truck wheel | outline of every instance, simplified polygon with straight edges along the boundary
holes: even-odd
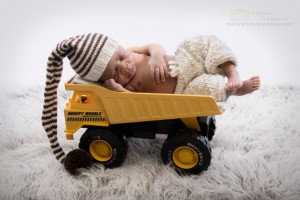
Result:
[[[209,117],[209,122],[208,135],[208,139],[209,141],[212,140],[213,137],[215,133],[216,127],[216,121],[214,116],[210,116],[212,117]]]
[[[123,162],[127,152],[127,144],[124,137],[122,138],[107,129],[97,128],[89,128],[82,136],[80,140],[79,147],[80,148],[90,153],[94,161],[102,164],[107,167],[115,167],[120,166]]]
[[[176,134],[172,137],[166,139],[162,147],[161,154],[162,160],[164,164],[169,164],[180,174],[198,174],[207,169],[210,164],[211,158],[211,153],[207,137],[199,135],[192,134],[190,130],[188,129],[178,134]]]

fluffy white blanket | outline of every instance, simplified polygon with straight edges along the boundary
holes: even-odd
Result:
[[[138,139],[129,138],[129,145],[128,154],[125,161],[121,167],[113,169],[105,169],[101,164],[94,164],[91,169],[81,170],[81,174],[77,176],[70,175],[56,159],[51,152],[48,140],[40,122],[43,98],[43,86],[25,87],[10,85],[3,88],[2,84],[0,103],[0,128],[1,132],[0,149],[0,199],[131,199],[265,199],[300,199],[300,88],[289,86],[263,86],[261,90],[250,95],[241,97],[232,97],[227,101],[227,111],[217,118],[217,132],[212,141],[212,161],[209,170],[199,175],[181,177],[168,166],[163,165],[160,156],[160,149],[164,138],[159,136],[156,140]],[[63,109],[68,95],[63,89],[59,89],[59,136],[60,142],[66,151],[77,148],[79,138],[82,132],[77,133],[74,141],[65,141],[64,130]]]

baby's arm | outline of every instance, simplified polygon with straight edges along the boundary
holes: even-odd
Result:
[[[144,54],[146,55],[151,56],[151,58],[149,62],[149,66],[151,71],[151,77],[152,79],[157,81],[157,83],[160,83],[160,81],[164,82],[165,80],[165,78],[169,76],[169,72],[168,67],[165,62],[164,57],[166,53],[164,47],[158,44],[149,44],[147,45],[146,45],[138,47],[132,47],[128,49],[131,52],[140,54]]]
[[[121,84],[117,83],[116,83],[114,79],[108,79],[107,81],[106,79],[103,85],[105,87],[111,90],[117,91],[120,92],[131,92],[131,91],[124,88]]]

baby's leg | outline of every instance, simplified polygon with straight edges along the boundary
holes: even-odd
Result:
[[[225,100],[226,100],[226,92],[224,88],[226,83],[225,82],[224,76],[223,76],[219,74],[202,74],[202,75],[195,77],[185,88],[183,92],[183,94],[189,94],[206,95],[213,96],[216,101],[221,102]]]
[[[228,78],[228,81],[225,87],[225,90],[235,90],[242,87],[243,86],[243,82],[239,75],[238,71],[236,69],[235,64],[234,66],[231,62],[227,62],[221,65],[220,66],[220,67],[223,71],[224,75]]]
[[[228,97],[232,95],[235,95],[240,96],[248,94],[253,92],[259,89],[260,85],[260,77],[258,76],[254,76],[249,79],[243,81],[242,87],[239,88],[235,90],[230,90],[226,91],[227,98]]]

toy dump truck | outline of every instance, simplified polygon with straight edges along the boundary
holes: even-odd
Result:
[[[211,151],[209,143],[215,131],[215,120],[214,115],[219,115],[221,112],[217,104],[213,98],[209,96],[197,95],[186,95],[130,92],[118,92],[112,91],[94,83],[77,83],[81,81],[73,81],[78,77],[74,77],[65,84],[66,89],[74,92],[66,104],[64,112],[65,116],[66,127],[65,131],[67,139],[73,139],[73,134],[79,129],[83,127],[87,129],[80,139],[79,147],[91,154],[95,162],[99,162],[108,167],[116,167],[121,165],[127,152],[127,137],[143,138],[154,139],[156,134],[168,134],[162,146],[161,151],[162,160],[164,164],[170,164],[177,172],[185,174],[197,174],[207,169],[210,164],[211,156]]]

